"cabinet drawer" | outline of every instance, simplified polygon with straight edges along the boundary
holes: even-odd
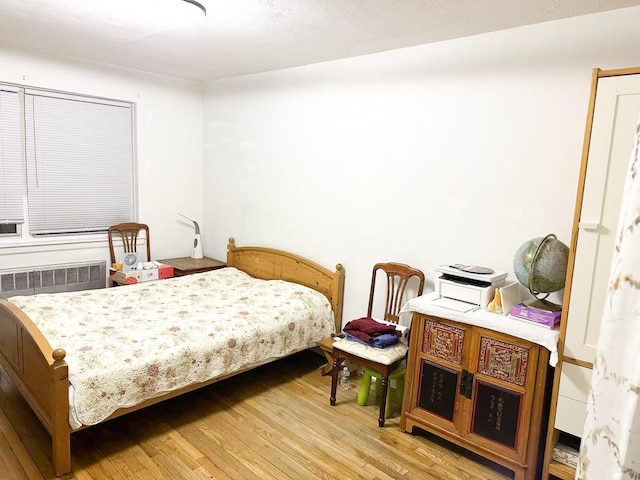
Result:
[[[560,381],[558,393],[556,414],[555,419],[555,428],[579,437],[582,437],[586,412],[586,405],[589,392],[592,370],[588,368],[565,362],[561,366]]]
[[[590,390],[590,385],[592,373],[591,369],[573,364],[564,362],[561,368],[561,376],[558,394],[585,404]]]
[[[570,398],[559,395],[557,399],[557,406],[555,420],[555,428],[564,432],[566,432],[578,437],[582,437],[586,412],[586,403],[581,402]]]

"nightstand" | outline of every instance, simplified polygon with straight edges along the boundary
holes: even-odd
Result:
[[[176,258],[157,260],[161,263],[173,266],[174,268],[174,277],[177,277],[214,270],[226,267],[226,263],[224,262],[206,257],[200,259],[196,259],[189,257],[179,257],[181,258]]]

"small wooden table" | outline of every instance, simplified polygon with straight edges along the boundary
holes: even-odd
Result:
[[[206,257],[200,259],[196,259],[189,257],[181,257],[177,258],[157,260],[161,263],[173,266],[174,268],[174,277],[177,277],[214,270],[226,267],[226,263],[224,262]]]

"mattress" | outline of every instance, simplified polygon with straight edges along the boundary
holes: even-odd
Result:
[[[331,305],[325,296],[305,286],[280,280],[259,280],[233,267],[203,273],[119,287],[86,291],[13,297],[9,299],[26,313],[38,327],[53,348],[65,348],[69,372],[72,427],[97,424],[121,408],[133,407],[149,399],[189,385],[206,381],[279,358],[313,346],[321,339],[330,336],[335,330]]]

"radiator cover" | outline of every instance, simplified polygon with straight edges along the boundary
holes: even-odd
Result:
[[[91,261],[89,262],[39,266],[0,270],[0,298],[7,298],[19,295],[31,295],[39,293],[52,293],[106,288],[106,261]]]

